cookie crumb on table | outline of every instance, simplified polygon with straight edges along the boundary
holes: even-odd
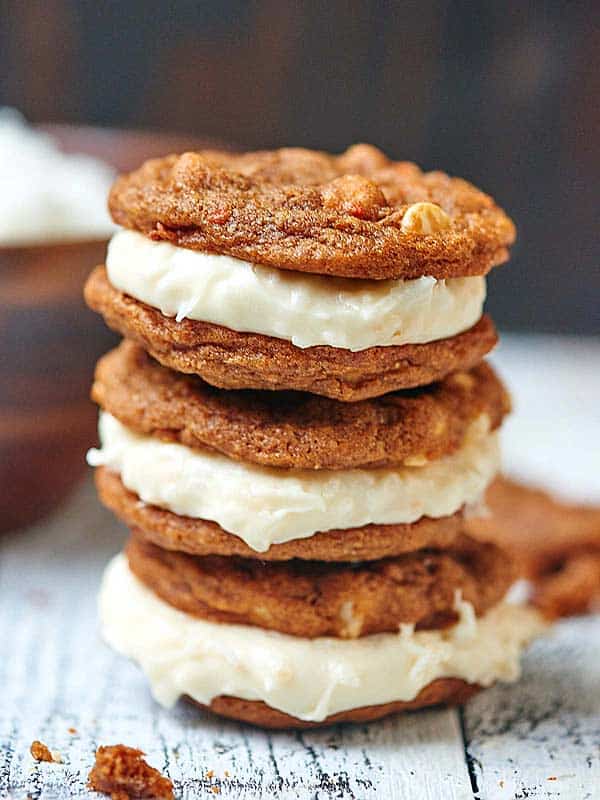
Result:
[[[141,750],[118,744],[111,746],[102,746],[97,749],[95,763],[88,777],[88,789],[111,795],[112,800],[130,800],[130,798],[161,798],[165,800],[174,800],[172,781],[146,763],[142,757],[144,754]]]
[[[35,760],[39,762],[62,763],[62,758],[59,753],[51,752],[49,748],[45,744],[38,740],[34,740],[30,747],[30,753]]]

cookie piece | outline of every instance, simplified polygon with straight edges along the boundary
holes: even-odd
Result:
[[[470,371],[456,373],[439,383],[409,393],[393,393],[380,398],[347,404],[308,394],[292,392],[226,391],[216,389],[195,376],[186,376],[163,367],[149,357],[141,347],[130,341],[123,341],[120,346],[103,357],[97,364],[91,398],[133,431],[192,447],[214,449],[234,459],[266,466],[302,469],[337,469],[361,467],[388,467],[413,464],[440,458],[459,449],[472,422],[484,413],[489,418],[491,431],[497,428],[510,407],[508,394],[490,366],[482,363]]]
[[[218,524],[211,521],[181,516],[155,506],[146,504],[124,486],[119,475],[103,466],[95,469],[95,480],[100,500],[130,527],[139,529],[144,538],[162,548],[201,556],[208,555],[237,556],[265,561],[284,561],[294,558],[309,560],[354,562],[388,557],[425,548],[444,549],[453,543],[463,529],[462,513],[437,519],[424,517],[411,524],[367,525],[359,528],[319,532],[309,537],[273,545],[266,551],[257,551],[248,546],[242,539],[222,529]]]
[[[424,344],[368,348],[357,352],[326,346],[299,348],[288,341],[258,334],[242,333],[213,324],[184,319],[179,322],[119,291],[110,284],[104,267],[96,267],[85,285],[85,297],[88,305],[103,316],[109,327],[136,342],[162,364],[179,372],[197,374],[210,384],[226,389],[299,390],[348,402],[375,397],[392,391],[425,385],[440,380],[452,372],[468,370],[478,364],[497,342],[497,335],[490,318],[484,315],[474,327],[456,336]]]
[[[268,729],[308,729],[346,722],[362,723],[377,720],[395,713],[411,711],[438,705],[454,706],[464,704],[483,687],[454,678],[439,678],[424,687],[412,701],[399,701],[347,710],[328,716],[325,720],[318,722],[301,720],[269,706],[261,701],[252,701],[226,696],[215,697],[209,705],[200,704],[189,697],[184,698],[198,707],[227,718],[238,720]]]
[[[90,790],[110,795],[112,800],[127,800],[127,798],[154,798],[154,800],[174,800],[173,784],[171,780],[152,767],[141,757],[145,755],[141,750],[120,744],[106,746],[101,746],[97,749],[94,764],[88,776],[88,786]]]
[[[249,262],[285,269],[354,278],[407,279],[428,275],[438,278],[485,274],[491,267],[506,261],[516,233],[512,222],[488,195],[461,179],[438,172],[423,173],[414,163],[390,161],[380,150],[365,144],[357,145],[338,156],[297,148],[239,154],[214,151],[190,152],[149,161],[136,171],[118,178],[110,192],[109,205],[114,221],[123,226],[190,249],[227,254]]]
[[[544,492],[501,477],[496,479],[487,491],[486,502],[492,513],[487,517],[469,520],[467,525],[471,535],[497,543],[511,554],[522,576],[533,582],[534,590],[532,601],[547,617],[553,618],[588,612],[600,599],[600,508],[560,503]]]
[[[576,550],[567,557],[560,560],[554,568],[535,577],[532,602],[548,619],[552,619],[590,613],[600,607],[600,546],[593,550]]]
[[[38,740],[34,740],[31,744],[30,749],[30,753],[33,759],[38,762],[61,763],[62,759],[60,757],[56,757],[44,743]]]
[[[265,563],[258,560],[216,556],[199,557],[163,549],[147,541],[134,530],[125,550],[132,573],[161,599],[184,613],[214,622],[254,626],[304,638],[331,636],[348,639],[397,630],[402,624],[413,625],[418,629],[435,629],[445,627],[457,621],[456,602],[457,592],[480,615],[500,601],[514,578],[510,561],[499,548],[461,536],[450,549],[444,551],[422,550],[394,558],[351,565],[294,560],[286,562]]]

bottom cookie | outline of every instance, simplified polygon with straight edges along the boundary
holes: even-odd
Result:
[[[172,706],[183,696],[214,711],[269,727],[288,727],[296,721],[310,725],[346,720],[365,721],[398,711],[444,702],[460,702],[468,697],[466,687],[489,686],[499,680],[514,681],[519,677],[522,648],[545,627],[536,611],[502,602],[480,617],[476,617],[470,604],[457,600],[458,623],[442,630],[416,632],[413,626],[403,624],[398,632],[375,634],[351,640],[328,637],[308,639],[246,625],[210,622],[176,610],[139,582],[130,570],[122,554],[108,564],[100,595],[100,613],[104,639],[117,651],[136,662],[149,680],[153,695],[162,706]]]
[[[338,723],[361,723],[374,721],[393,714],[441,705],[448,706],[462,705],[483,688],[476,684],[469,684],[462,680],[453,678],[440,678],[430,683],[420,691],[416,698],[410,701],[398,701],[346,710],[329,716],[321,721],[308,721],[299,719],[269,706],[261,701],[252,701],[226,696],[215,697],[208,705],[197,702],[189,697],[184,698],[197,706],[220,716],[271,729],[303,729],[327,726]]]

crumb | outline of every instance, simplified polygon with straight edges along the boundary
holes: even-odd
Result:
[[[230,777],[230,774],[228,770],[224,770],[224,776],[226,777]]]
[[[210,770],[206,772],[206,778],[210,780],[211,779],[214,777],[214,771],[212,770]]]
[[[70,727],[66,730],[68,730],[68,733],[72,735],[76,735],[78,733],[77,729],[73,727]]]
[[[556,776],[552,776],[547,778],[548,781],[556,781],[557,779],[557,777]]]
[[[221,791],[220,787],[216,785],[211,788],[211,789],[214,794],[219,794]]]
[[[505,783],[503,779],[499,781],[499,784],[500,788],[504,788],[504,785]]]
[[[39,762],[62,763],[62,758],[60,754],[56,752],[51,752],[45,744],[35,739],[30,746],[30,753],[35,760]]]
[[[96,752],[96,760],[88,778],[88,787],[92,790],[111,795],[111,800],[130,800],[130,798],[159,798],[163,800],[174,800],[173,783],[157,770],[146,763],[142,757],[144,753],[140,750],[120,744],[111,746],[100,746]]]

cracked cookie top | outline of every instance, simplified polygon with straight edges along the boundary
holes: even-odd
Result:
[[[427,275],[440,279],[481,274],[508,259],[508,249],[516,237],[513,223],[492,198],[464,180],[437,171],[424,172],[411,162],[393,161],[375,147],[359,143],[338,156],[299,148],[236,154],[212,150],[185,153],[148,161],[137,170],[117,179],[110,193],[109,205],[114,221],[123,226],[189,249],[225,254],[253,263],[304,272],[368,279],[411,279]]]

